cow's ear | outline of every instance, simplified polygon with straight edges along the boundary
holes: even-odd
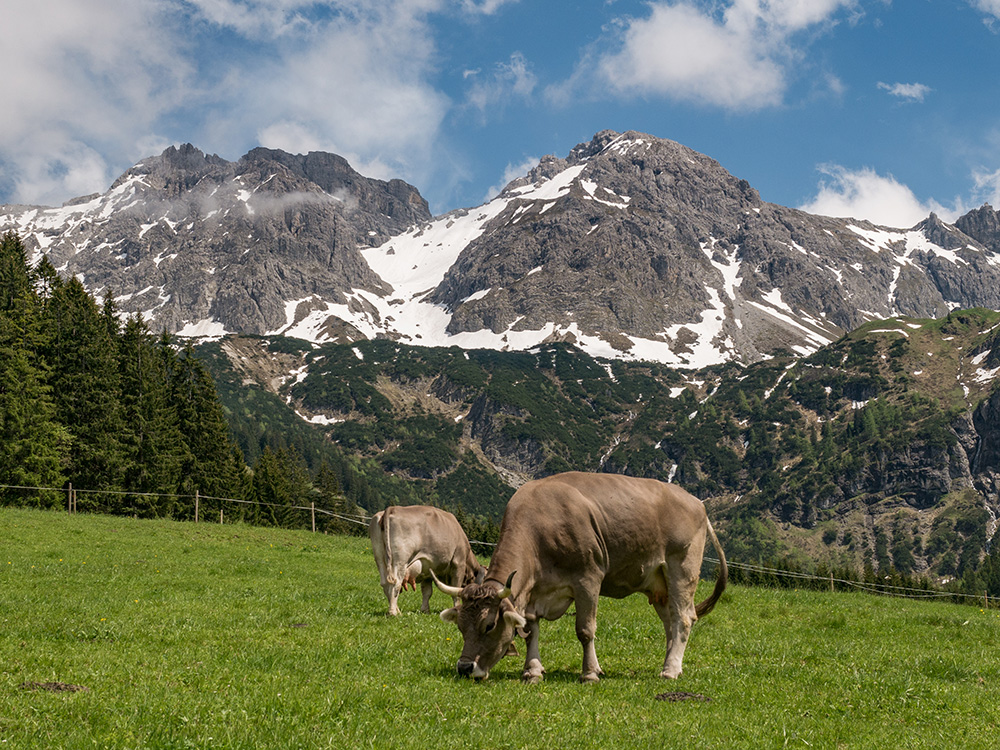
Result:
[[[516,628],[523,628],[527,622],[525,618],[513,609],[505,611],[503,616],[506,622]]]
[[[440,618],[446,622],[457,623],[458,617],[458,608],[452,608],[445,610],[440,613]]]

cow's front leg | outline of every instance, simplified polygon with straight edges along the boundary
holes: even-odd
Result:
[[[421,612],[426,613],[430,613],[430,608],[429,604],[434,588],[433,583],[431,579],[426,579],[421,582],[421,588],[423,600],[421,607]]]
[[[598,682],[603,673],[597,658],[595,642],[596,634],[597,594],[585,593],[578,592],[576,599],[576,634],[583,649],[583,663],[580,681],[586,683]]]
[[[538,642],[539,632],[539,622],[536,618],[529,621],[525,626],[526,632],[526,657],[522,679],[525,683],[535,684],[542,680],[544,672],[541,662]]]

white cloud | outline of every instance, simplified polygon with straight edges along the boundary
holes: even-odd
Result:
[[[853,0],[732,0],[718,13],[718,4],[697,3],[693,0],[664,0],[651,4],[648,18],[624,20],[620,48],[597,63],[599,77],[616,93],[667,96],[735,110],[755,110],[780,103],[787,87],[790,67],[802,54],[794,45],[794,35],[821,24],[832,23],[837,11],[855,5]]]
[[[334,150],[374,170],[414,181],[429,166],[442,121],[452,103],[431,84],[438,59],[429,17],[449,8],[459,8],[464,0],[88,0],[35,0],[4,9],[4,42],[0,48],[0,100],[9,116],[0,118],[0,201],[58,203],[77,194],[104,190],[123,169],[175,140],[194,141],[200,148],[234,158],[260,141],[269,146]],[[473,3],[480,14],[496,11],[499,2]]]
[[[500,182],[490,188],[487,194],[483,199],[483,202],[488,202],[497,196],[511,181],[524,176],[539,164],[539,157],[526,157],[523,161],[517,164],[509,163],[506,167]]]
[[[437,132],[449,102],[426,81],[431,71],[434,49],[420,6],[398,1],[361,18],[338,19],[323,26],[321,35],[300,50],[288,51],[278,62],[259,71],[259,79],[248,83],[240,98],[251,98],[259,104],[251,111],[255,121],[262,123],[261,133],[298,132],[298,138],[312,139],[313,147],[368,155],[384,154],[405,169],[412,155],[425,151]],[[245,108],[236,115],[246,116]]]
[[[531,96],[538,81],[523,54],[517,52],[512,54],[509,62],[498,64],[491,75],[485,79],[479,75],[479,71],[465,71],[464,78],[473,80],[467,98],[469,104],[481,113],[503,105],[514,97],[527,98]]]
[[[985,13],[994,17],[1000,20],[1000,0],[973,0],[973,6]]]
[[[812,213],[827,216],[866,219],[876,224],[899,228],[908,228],[920,222],[933,211],[947,221],[955,219],[956,211],[942,206],[933,200],[925,203],[919,200],[909,188],[899,182],[892,176],[881,176],[871,169],[849,170],[839,165],[824,165],[820,169],[831,181],[821,181],[817,195],[800,209]]]
[[[468,12],[486,15],[492,15],[502,6],[511,2],[518,2],[518,0],[480,0],[477,2],[474,0],[463,0],[462,5],[463,9]]]
[[[30,3],[17,3],[4,10],[4,41],[0,48],[0,97],[7,115],[0,119],[0,160],[4,165],[4,188],[16,202],[59,202],[75,194],[106,189],[110,173],[141,156],[136,150],[138,140],[155,132],[157,118],[183,101],[191,71],[182,37],[173,40],[173,19],[159,0],[96,0],[84,4],[71,0],[35,0]]]
[[[913,83],[909,84],[899,83],[889,84],[882,82],[878,82],[878,88],[886,91],[891,95],[896,97],[914,102],[923,102],[925,98],[932,90],[929,86],[919,83]]]
[[[974,196],[973,200],[975,205],[979,205],[983,203],[988,203],[996,209],[1000,207],[1000,169],[992,172],[981,171],[977,171],[973,173],[974,191]]]

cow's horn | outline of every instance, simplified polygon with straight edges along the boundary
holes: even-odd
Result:
[[[513,571],[509,576],[505,585],[503,589],[499,594],[499,598],[502,599],[508,598],[512,592],[511,587],[513,578],[516,572],[517,571]]]
[[[442,592],[451,597],[456,598],[460,597],[463,588],[448,585],[441,582],[431,569],[430,573],[435,583]]]

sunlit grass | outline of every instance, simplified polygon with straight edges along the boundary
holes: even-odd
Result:
[[[401,596],[402,616],[389,619],[367,540],[237,526],[199,525],[0,509],[0,747],[99,748],[328,748],[385,747],[559,748],[994,747],[1000,742],[1000,662],[995,655],[1000,614],[975,607],[844,594],[731,587],[715,611],[695,626],[681,680],[667,683],[657,677],[664,655],[663,629],[643,597],[601,601],[597,648],[606,676],[598,685],[578,684],[581,656],[570,618],[542,625],[541,648],[547,679],[538,687],[520,684],[520,659],[506,658],[482,684],[456,678],[453,670],[461,645],[457,629],[419,611],[419,592]],[[26,683],[59,683],[87,688],[76,693],[25,689]],[[672,702],[655,699],[665,691],[696,693],[712,700]],[[432,608],[446,608],[450,600],[435,592]]]

